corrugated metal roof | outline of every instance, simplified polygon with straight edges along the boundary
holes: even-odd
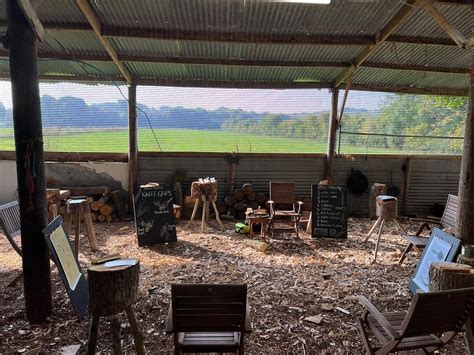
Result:
[[[403,6],[403,1],[385,0],[332,0],[330,5],[272,2],[268,0],[89,0],[105,26],[168,31],[165,35],[171,38],[177,33],[205,34],[198,40],[164,40],[110,36],[110,42],[120,55],[156,58],[174,58],[178,64],[127,62],[126,65],[135,79],[155,79],[218,81],[239,85],[243,82],[258,84],[268,82],[291,86],[294,81],[321,82],[331,84],[341,72],[340,68],[306,67],[304,62],[352,62],[365,47],[350,45],[333,45],[269,43],[273,35],[287,36],[284,40],[291,43],[294,36],[321,36],[336,38],[340,36],[359,36],[366,40],[374,37]],[[398,66],[404,65],[438,67],[468,70],[474,57],[474,49],[462,50],[454,46],[391,43],[387,42],[368,58],[370,62]],[[88,74],[94,77],[119,74],[96,35],[91,30],[81,31],[47,29],[44,42],[38,44],[40,54],[48,52],[55,57],[65,55],[88,60],[100,71]],[[354,84],[392,87],[396,90],[401,86],[428,89],[468,89],[468,75],[360,67],[355,78]],[[50,24],[88,24],[73,0],[41,1],[37,11],[41,21]],[[415,9],[396,31],[395,35],[446,40],[448,36],[424,9]],[[436,7],[467,37],[474,36],[474,8],[437,2]],[[69,61],[53,60],[48,62],[41,59],[42,74],[65,76],[70,75],[82,76],[87,74],[80,64]],[[228,34],[248,35],[248,43],[215,41],[211,39],[213,33],[220,34],[221,41]],[[229,65],[204,65],[206,59],[227,60]],[[201,59],[204,64],[179,64],[179,59]],[[0,1],[0,20],[5,21],[5,1]],[[255,61],[252,65],[233,65],[232,60]],[[252,43],[252,36],[268,37],[266,42]],[[269,61],[278,62],[287,61],[297,66],[279,66]],[[8,65],[0,65],[0,75],[8,75]],[[107,58],[109,62],[100,62],[101,57]],[[265,66],[258,62],[267,61]]]
[[[292,61],[322,61],[349,62],[362,51],[364,47],[360,46],[335,46],[287,45],[265,44],[188,41],[163,40],[128,38],[118,38],[111,39],[114,46],[120,54],[155,57],[168,57],[229,59]]]
[[[357,72],[353,80],[353,84],[370,85],[378,85],[382,86],[424,88],[462,89],[468,87],[468,76],[461,74],[452,74],[431,72],[427,72],[400,70],[384,69],[360,68]]]
[[[38,70],[40,75],[81,76],[106,76],[115,77],[120,74],[113,63],[92,62],[94,63],[85,62],[81,63],[72,61],[60,60],[39,60],[38,65]]]
[[[388,42],[382,45],[374,54],[369,57],[368,61],[374,62],[412,65],[433,66],[441,67],[445,66],[453,68],[468,68],[472,62],[474,55],[474,48],[468,49],[462,49],[456,46],[419,45]]]
[[[431,16],[427,11],[421,8],[418,8],[408,17],[395,32],[396,35],[409,36],[415,36],[437,38],[449,38],[448,35]],[[448,4],[438,3],[434,6],[449,20],[451,24],[465,36],[470,37],[474,35],[474,8],[471,6],[455,6]]]
[[[290,82],[299,81],[328,82],[332,80],[340,73],[342,69],[334,68],[283,67],[257,67],[214,65],[180,64],[167,64],[127,62],[127,67],[131,72],[133,76],[137,77],[153,79],[154,78],[176,80],[205,80],[255,82],[255,81],[270,82]]]
[[[375,35],[388,19],[402,6],[401,2],[390,0],[382,0],[366,2],[341,0],[333,0],[330,6],[323,5],[245,0],[203,0],[199,1],[191,0],[165,0],[161,1],[145,0],[132,2],[125,0],[95,0],[93,4],[106,25],[136,28],[158,28],[172,30],[179,29],[208,32],[223,31],[245,33],[274,34],[313,34],[352,35]]]

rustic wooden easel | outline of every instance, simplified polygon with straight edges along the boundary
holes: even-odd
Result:
[[[204,226],[209,220],[209,216],[210,202],[212,205],[215,213],[217,224],[223,229],[225,229],[220,219],[219,212],[216,205],[217,193],[217,180],[214,178],[207,178],[201,179],[192,183],[191,191],[191,195],[195,202],[192,214],[190,219],[186,226],[187,229],[194,220],[199,206],[200,201],[202,201],[202,219],[201,230],[204,231]]]
[[[378,218],[370,230],[365,239],[364,243],[368,241],[370,237],[374,232],[377,226],[380,224],[379,229],[377,234],[377,238],[375,247],[374,256],[372,263],[376,262],[377,255],[380,242],[380,238],[384,227],[386,222],[393,221],[403,234],[407,233],[397,220],[398,210],[397,198],[391,196],[385,195],[380,195],[376,197],[376,215]]]

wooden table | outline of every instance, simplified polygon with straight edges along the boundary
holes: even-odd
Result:
[[[246,216],[249,226],[249,236],[254,238],[255,234],[253,228],[254,225],[259,224],[261,225],[261,229],[260,233],[262,238],[264,238],[265,237],[272,219],[268,214],[264,215],[260,215],[251,213],[248,213]]]

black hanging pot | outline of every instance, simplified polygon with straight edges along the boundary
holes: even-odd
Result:
[[[349,191],[355,195],[360,195],[362,194],[367,190],[368,186],[368,180],[366,176],[360,171],[355,169],[351,169],[351,174],[347,180],[347,187]]]

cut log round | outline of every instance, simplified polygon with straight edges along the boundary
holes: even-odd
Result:
[[[254,191],[253,188],[252,184],[248,183],[246,183],[242,185],[242,189],[245,194],[247,195],[252,192]]]
[[[219,212],[220,213],[222,214],[226,212],[227,211],[227,207],[228,207],[226,203],[222,201],[220,201],[216,203],[217,208]]]
[[[267,200],[267,196],[263,193],[257,193],[256,197],[256,201],[261,205],[265,204]]]
[[[101,215],[108,216],[112,214],[115,210],[115,207],[113,203],[106,203],[99,210]]]
[[[239,212],[241,211],[245,211],[248,206],[248,204],[246,204],[241,201],[239,202],[237,202],[234,206],[235,210]]]
[[[241,201],[246,197],[244,191],[240,189],[236,189],[233,194],[234,198],[238,201]]]
[[[98,200],[91,203],[90,206],[91,210],[95,211],[99,211],[102,206],[108,201],[110,197],[107,195],[102,195]]]
[[[233,197],[235,196],[229,195],[224,198],[225,205],[226,204],[228,206],[233,206],[236,202],[235,198]]]
[[[98,213],[95,211],[94,211],[90,213],[91,219],[93,222],[96,222],[97,220]]]
[[[105,222],[106,218],[106,216],[99,214],[97,217],[97,221],[100,222]]]
[[[257,196],[257,193],[255,191],[251,191],[251,192],[246,194],[246,198],[250,201],[255,201]]]
[[[437,291],[461,288],[474,286],[474,270],[471,266],[467,265],[450,262],[435,262],[431,264],[429,273],[430,285],[429,284],[430,291]]]
[[[112,215],[107,215],[105,219],[105,221],[110,223],[111,222],[115,219],[114,218]]]
[[[138,259],[136,265],[131,265],[108,268],[105,264],[91,265],[88,270],[89,298],[89,309],[91,314],[95,316],[109,316],[117,314],[125,310],[136,302],[137,296],[139,277],[139,272],[140,268]]]
[[[253,210],[258,209],[259,205],[260,204],[256,201],[252,201],[251,203],[250,201],[249,207],[253,209]]]

